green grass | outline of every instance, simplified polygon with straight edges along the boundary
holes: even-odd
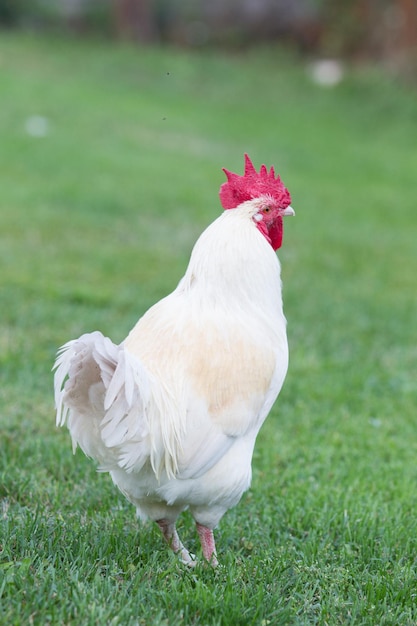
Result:
[[[417,135],[416,94],[386,80],[372,69],[355,69],[336,90],[321,89],[310,82],[303,66],[278,50],[260,50],[237,57],[121,47],[109,44],[44,40],[0,35],[0,395],[1,399],[0,496],[0,623],[7,625],[260,625],[417,625],[417,524],[416,339],[417,213],[416,209]],[[216,534],[221,566],[216,572],[202,566],[188,572],[165,547],[156,528],[138,525],[131,506],[79,451],[73,458],[67,431],[55,429],[50,368],[58,345],[96,327],[119,342],[146,308],[171,290],[182,275],[193,243],[203,228],[221,212],[216,191],[223,180],[222,166],[241,172],[245,150],[256,163],[275,164],[292,193],[296,217],[287,221],[281,257],[291,356],[286,386],[259,437],[255,452],[252,490],[224,518]],[[34,139],[25,132],[26,119],[37,114],[49,120],[48,136]],[[185,515],[179,527],[185,543],[198,552],[192,521]]]

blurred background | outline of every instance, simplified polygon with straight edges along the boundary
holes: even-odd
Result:
[[[0,564],[1,624],[139,624],[402,624],[417,624],[416,466],[417,344],[416,335],[417,13],[415,0],[0,0],[0,505]],[[58,345],[97,328],[118,343],[151,305],[171,291],[183,274],[196,238],[222,211],[217,193],[224,180],[222,166],[241,174],[246,151],[256,166],[273,165],[290,191],[296,218],[286,218],[281,260],[291,365],[280,399],[262,430],[255,449],[253,487],[244,502],[222,520],[220,545],[231,555],[230,581],[220,591],[208,571],[206,604],[194,576],[166,577],[166,561],[154,549],[160,538],[141,530],[126,502],[81,454],[73,458],[67,431],[55,429],[51,368]],[[186,520],[184,540],[193,532]],[[138,605],[147,613],[138,621]]]
[[[280,41],[304,54],[360,60],[373,60],[393,72],[414,79],[417,66],[417,9],[415,0],[212,0],[208,2],[201,0],[0,0],[0,24],[6,28],[30,28],[45,32],[65,31],[85,36],[91,34],[112,38],[122,38],[140,42],[167,43],[188,47],[217,46],[236,48],[252,46],[260,42]]]

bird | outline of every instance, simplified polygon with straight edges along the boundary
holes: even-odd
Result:
[[[68,425],[74,452],[78,446],[96,462],[99,471],[108,472],[117,487],[136,508],[138,519],[156,521],[167,544],[184,564],[193,567],[198,558],[182,544],[176,526],[178,517],[187,509],[194,519],[204,561],[216,567],[219,563],[213,532],[226,512],[237,504],[251,483],[253,452],[256,438],[282,387],[288,368],[288,344],[282,298],[281,269],[276,251],[282,246],[284,216],[294,215],[290,194],[273,167],[258,170],[245,152],[243,176],[225,169],[226,181],[220,185],[219,198],[224,210],[202,233],[193,247],[187,269],[175,289],[145,312],[124,340],[117,345],[97,330],[65,343],[58,351],[54,366],[54,388],[57,426]]]

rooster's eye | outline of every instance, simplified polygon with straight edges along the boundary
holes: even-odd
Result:
[[[265,207],[263,210],[264,213],[269,213],[271,210],[271,208],[269,207]]]

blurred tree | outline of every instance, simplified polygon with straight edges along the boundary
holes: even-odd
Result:
[[[417,66],[417,4],[416,0],[397,0],[391,8],[387,16],[387,36],[383,39],[382,44],[385,48],[384,53],[384,57],[393,68],[412,77],[416,78]]]
[[[17,23],[19,15],[19,4],[18,0],[0,0],[0,24],[4,24],[10,26],[14,25]]]
[[[152,0],[113,0],[116,28],[118,35],[124,38],[149,42],[155,39],[156,35],[156,30]]]
[[[405,74],[416,79],[417,69],[417,0],[0,0],[0,24],[7,27],[34,26],[38,29],[65,29],[79,33],[99,32],[105,36],[117,36],[135,41],[148,42],[166,41],[176,44],[191,46],[213,45],[241,47],[272,41],[297,47],[302,53],[334,57],[377,60],[395,72]]]

